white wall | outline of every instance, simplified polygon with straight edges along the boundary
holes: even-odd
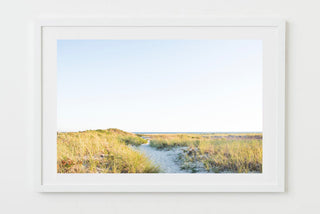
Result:
[[[286,213],[290,214],[307,213],[318,213],[320,209],[318,193],[320,189],[319,159],[320,143],[318,134],[320,115],[319,82],[320,78],[319,49],[320,51],[319,2],[315,0],[210,0],[102,0],[12,0],[0,2],[0,116],[0,213],[52,213],[56,214],[71,213],[145,213],[260,213]],[[106,193],[80,194],[70,193],[42,194],[34,192],[32,185],[33,181],[33,172],[31,132],[32,128],[30,117],[32,111],[30,103],[31,93],[29,87],[32,82],[32,73],[29,68],[32,61],[32,50],[29,23],[39,15],[120,15],[129,16],[144,15],[155,16],[160,15],[177,16],[181,15],[196,16],[203,15],[228,16],[281,17],[287,19],[287,171],[287,193],[250,193],[180,194],[158,193],[116,194]]]

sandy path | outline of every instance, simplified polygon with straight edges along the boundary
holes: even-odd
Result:
[[[174,148],[170,150],[158,150],[154,148],[149,145],[149,139],[147,144],[143,144],[137,147],[137,151],[138,150],[143,153],[153,161],[156,165],[160,166],[161,172],[164,173],[186,173],[189,171],[183,170],[181,169],[179,163],[177,159],[180,156],[178,155],[183,153],[182,148]]]

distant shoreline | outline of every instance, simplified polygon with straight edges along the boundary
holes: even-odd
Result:
[[[140,134],[251,134],[261,134],[264,132],[260,131],[242,131],[238,132],[131,132],[129,133]],[[56,131],[59,133],[78,132],[90,131],[101,130],[108,130],[106,129],[90,129],[86,130],[82,130],[72,131],[73,130],[67,131]]]
[[[240,134],[244,133],[249,134],[249,133],[258,134],[262,134],[262,132],[133,132],[131,133],[138,134]]]

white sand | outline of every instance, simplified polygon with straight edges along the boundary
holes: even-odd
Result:
[[[178,159],[179,155],[183,153],[183,148],[179,147],[170,149],[171,150],[157,150],[157,149],[150,146],[148,141],[148,143],[147,144],[143,144],[137,147],[136,146],[137,150],[145,154],[151,160],[157,165],[160,166],[161,172],[164,173],[188,173],[188,171],[186,170],[182,170],[179,163]]]

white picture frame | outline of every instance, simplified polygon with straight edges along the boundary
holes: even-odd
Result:
[[[35,55],[34,78],[35,82],[34,89],[34,131],[36,175],[35,176],[36,189],[40,192],[285,192],[285,21],[280,19],[228,18],[209,18],[137,18],[133,19],[125,18],[61,18],[43,19],[35,21]],[[115,39],[146,39],[150,38],[161,39],[261,39],[264,45],[263,68],[263,119],[263,174],[258,174],[133,174],[79,174],[57,175],[56,170],[56,129],[55,125],[56,115],[56,103],[55,99],[56,93],[55,65],[56,61],[55,43],[56,39]]]

